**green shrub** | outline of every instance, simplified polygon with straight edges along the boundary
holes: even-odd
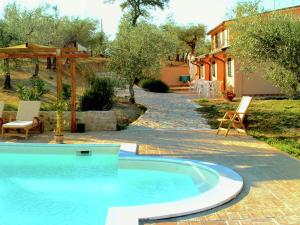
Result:
[[[151,92],[166,93],[169,91],[169,87],[163,82],[164,81],[151,79],[141,80],[141,86],[142,88]]]
[[[62,92],[62,99],[65,100],[69,100],[71,97],[71,85],[69,84],[63,83]]]
[[[82,111],[95,110],[99,111],[104,110],[110,110],[113,104],[114,90],[114,85],[113,81],[109,78],[108,77],[104,78],[100,78],[96,77],[90,80],[90,88],[84,92],[83,96],[81,98],[80,103],[80,107]]]
[[[45,82],[42,80],[38,79],[35,79],[31,80],[31,85],[28,87],[27,87],[23,85],[17,85],[17,90],[18,96],[21,100],[32,101],[36,100],[40,100],[43,95],[49,92],[49,90],[45,88]]]
[[[34,88],[39,96],[43,96],[45,94],[49,92],[49,90],[45,88],[45,82],[43,80],[39,79],[32,79],[31,82],[32,87]]]

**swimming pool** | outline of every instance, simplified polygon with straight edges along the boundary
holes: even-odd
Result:
[[[99,145],[95,144],[79,145],[20,144],[1,144],[0,149],[0,224],[11,225],[29,224],[34,225],[84,225],[137,225],[139,219],[149,219],[171,217],[204,210],[223,203],[231,199],[238,194],[242,187],[241,178],[231,170],[212,164],[185,160],[165,159],[157,157],[142,157],[134,155],[124,155],[124,146],[116,145]],[[230,189],[229,193],[224,193],[225,189]],[[213,199],[221,195],[217,202]],[[123,153],[119,155],[120,147]]]

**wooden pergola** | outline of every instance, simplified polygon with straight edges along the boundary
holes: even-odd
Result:
[[[70,71],[72,84],[71,99],[71,132],[76,132],[76,62],[76,58],[88,58],[87,52],[79,51],[76,47],[64,48],[59,48],[40,45],[36,44],[31,44],[28,43],[20,45],[4,48],[0,48],[0,59],[28,58],[56,58],[56,67],[57,89],[57,101],[61,101],[62,97],[62,60],[68,58],[70,59]]]

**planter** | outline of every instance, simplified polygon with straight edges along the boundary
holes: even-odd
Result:
[[[64,140],[64,136],[62,135],[55,135],[55,142],[58,144],[63,144]]]
[[[228,101],[233,101],[233,100],[235,96],[227,96],[223,98]]]
[[[78,123],[77,126],[76,132],[79,133],[84,133],[85,131],[85,124],[83,123]]]
[[[229,101],[233,101],[233,100],[235,97],[236,96],[234,92],[233,94],[233,91],[227,91],[223,92],[223,95],[224,99]]]

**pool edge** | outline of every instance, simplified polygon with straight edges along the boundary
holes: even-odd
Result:
[[[120,157],[125,158],[133,158],[154,159],[162,161],[170,161],[192,165],[204,166],[216,171],[220,174],[220,182],[215,187],[203,194],[193,197],[167,203],[162,203],[138,206],[118,207],[110,207],[107,214],[106,225],[120,225],[124,224],[129,225],[138,225],[141,220],[163,219],[182,216],[205,211],[220,206],[234,199],[241,193],[244,184],[243,179],[239,174],[232,169],[218,164],[194,160],[165,158],[157,156],[142,156],[136,155],[138,144],[135,145],[135,152],[133,144],[129,144],[127,147],[126,143],[122,148],[122,154],[120,151]]]

